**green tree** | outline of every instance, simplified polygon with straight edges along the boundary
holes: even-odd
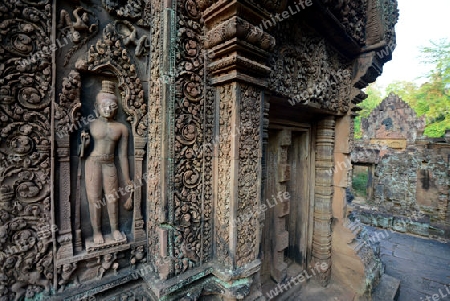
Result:
[[[422,62],[428,64],[435,66],[427,76],[428,81],[419,87],[416,96],[417,104],[414,108],[418,114],[424,114],[426,118],[427,124],[424,134],[430,137],[440,137],[444,135],[446,129],[450,129],[450,96],[449,92],[450,84],[450,41],[446,40],[442,40],[435,42],[431,41],[429,46],[421,48]]]
[[[446,39],[442,39],[438,41],[430,41],[431,46],[421,47],[420,51],[422,56],[421,61],[426,64],[431,64],[435,66],[429,74],[428,73],[428,78],[433,78],[437,77],[445,84],[447,89],[449,88],[450,80],[450,41]]]
[[[444,135],[446,129],[450,129],[450,97],[449,93],[450,83],[450,42],[446,40],[442,40],[438,42],[430,42],[431,46],[421,47],[421,62],[433,66],[432,71],[425,75],[427,81],[418,87],[415,83],[401,81],[392,83],[387,87],[386,92],[389,93],[393,92],[398,95],[413,108],[418,116],[425,116],[426,122],[426,126],[424,134],[429,137],[440,137]]]
[[[411,82],[403,81],[395,81],[393,82],[387,86],[386,91],[386,95],[389,95],[390,93],[394,93],[399,96],[399,97],[410,105],[412,106],[415,105],[416,98],[416,94],[418,87],[415,83]]]

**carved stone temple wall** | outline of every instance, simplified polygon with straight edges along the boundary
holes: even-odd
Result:
[[[425,125],[425,116],[418,117],[412,108],[395,94],[391,94],[372,111],[367,119],[362,120],[363,139],[356,142],[352,155],[351,161],[354,167],[365,168],[362,172],[368,172],[367,198],[361,205],[361,221],[367,224],[389,228],[402,232],[412,233],[417,235],[446,238],[450,237],[450,205],[449,192],[450,178],[448,173],[449,167],[450,141],[448,136],[440,138],[430,138],[423,136]]]
[[[378,279],[367,275],[368,257],[357,252],[351,257],[362,266],[362,276],[373,280],[355,279],[341,283],[345,267],[355,263],[346,261],[354,235],[346,227],[345,191],[350,171],[336,168],[338,162],[349,157],[352,147],[354,106],[367,96],[360,90],[376,79],[390,55],[380,59],[375,52],[396,42],[394,28],[398,15],[396,0],[293,1],[211,0],[35,0],[4,0],[0,4],[0,300],[265,300],[265,289],[287,283],[294,268],[320,267],[315,277],[325,286],[335,280],[360,295],[369,296]],[[345,246],[335,244],[344,237],[349,240]]]

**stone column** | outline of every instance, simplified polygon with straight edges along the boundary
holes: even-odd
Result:
[[[257,275],[260,268],[259,251],[260,244],[262,160],[264,127],[268,123],[265,119],[264,89],[270,69],[264,64],[269,51],[274,45],[274,39],[256,26],[264,16],[261,9],[246,1],[220,1],[213,4],[204,11],[204,18],[207,31],[205,42],[209,58],[208,71],[212,77],[211,81],[215,88],[215,127],[214,152],[215,238],[215,258],[221,267],[214,272],[217,277],[228,284],[224,295],[230,300],[243,297],[251,292],[244,293],[236,288],[244,283],[250,288],[253,276]],[[252,18],[251,23],[243,17]]]
[[[328,116],[319,122],[317,127],[316,142],[315,200],[313,235],[313,243],[312,250],[313,260],[321,264],[321,269],[322,273],[319,274],[319,280],[324,287],[329,283],[331,272],[331,227],[332,209],[333,187],[334,155],[335,121],[335,116]]]
[[[134,198],[133,221],[134,219],[133,234],[135,243],[139,244],[145,242],[146,238],[144,227],[144,223],[142,213],[142,182],[135,184]],[[138,136],[134,135],[135,159],[135,173],[136,179],[134,180],[140,179],[146,182],[148,177],[143,179],[143,160],[145,153],[145,148],[147,141],[146,139]]]
[[[70,186],[70,164],[69,137],[67,136],[57,142],[57,158],[60,165],[59,176],[60,174],[59,193],[59,217],[58,215],[59,225],[58,237],[57,239],[60,246],[57,253],[57,260],[62,259],[69,258],[73,256],[74,247],[72,243],[71,211],[70,196],[71,191]],[[79,246],[81,249],[81,229],[75,229],[77,237],[79,236]]]

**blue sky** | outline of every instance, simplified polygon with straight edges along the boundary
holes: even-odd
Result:
[[[429,40],[439,40],[445,38],[450,39],[450,0],[398,0],[399,4],[400,15],[399,20],[396,26],[397,46],[393,53],[392,61],[385,64],[383,73],[376,81],[377,86],[383,89],[390,83],[397,80],[402,81],[414,81],[420,84],[425,80],[418,78],[430,71],[430,67],[420,62],[420,58],[419,46],[430,46]]]

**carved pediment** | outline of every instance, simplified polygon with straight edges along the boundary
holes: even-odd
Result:
[[[269,87],[275,94],[288,99],[289,103],[294,106],[297,104],[304,104],[330,111],[342,113],[348,111],[350,101],[348,97],[351,86],[351,65],[347,64],[334,52],[328,47],[323,39],[311,37],[301,37],[299,45],[287,45],[276,49],[274,54],[271,59],[272,65],[272,70],[269,82]]]

